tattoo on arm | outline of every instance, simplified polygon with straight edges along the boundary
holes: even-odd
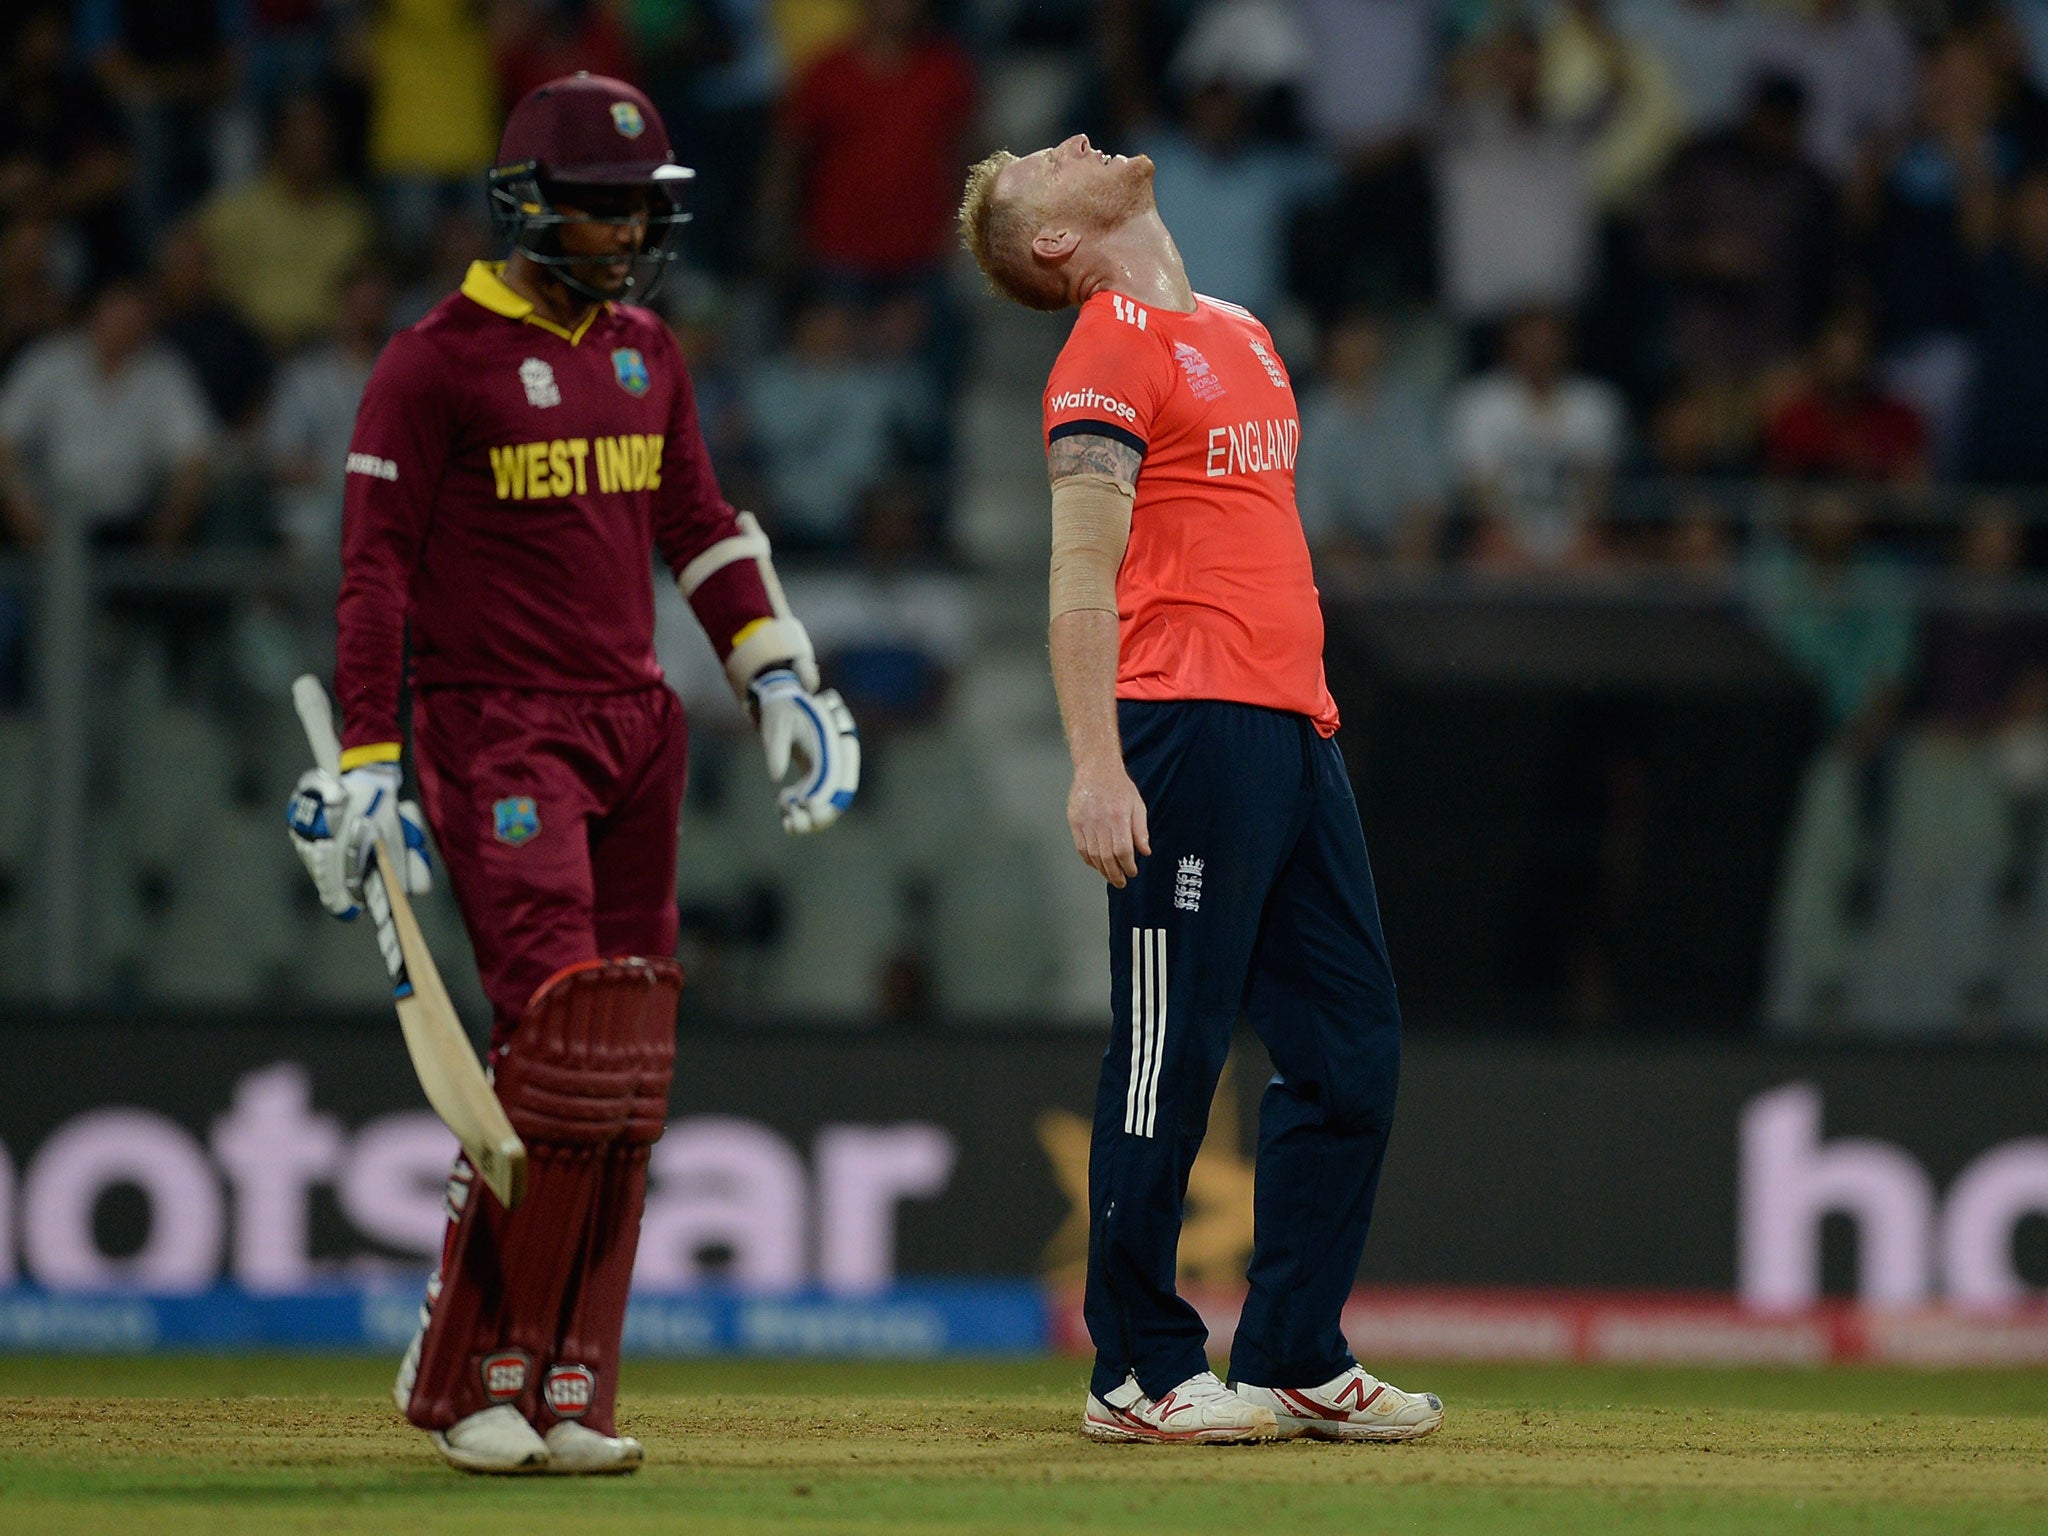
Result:
[[[1107,437],[1086,433],[1075,433],[1057,439],[1049,445],[1049,479],[1054,483],[1071,476],[1093,474],[1106,476],[1132,485],[1136,483],[1144,457],[1138,450]]]

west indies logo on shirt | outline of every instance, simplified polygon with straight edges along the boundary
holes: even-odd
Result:
[[[650,376],[640,350],[631,348],[622,348],[613,351],[611,355],[617,381],[627,392],[637,397],[645,395],[650,387]]]
[[[1202,353],[1191,344],[1183,341],[1174,343],[1174,355],[1193,393],[1202,401],[1212,401],[1225,394],[1225,388]]]

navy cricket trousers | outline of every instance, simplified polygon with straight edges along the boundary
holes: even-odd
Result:
[[[1100,1397],[1135,1372],[1142,1391],[1155,1398],[1207,1367],[1205,1326],[1174,1286],[1185,1191],[1239,1012],[1256,1026],[1276,1068],[1262,1100],[1255,1174],[1255,1246],[1229,1376],[1266,1387],[1318,1385],[1354,1364],[1339,1321],[1360,1263],[1394,1109],[1400,1058],[1400,1020],[1361,825],[1339,750],[1300,715],[1223,701],[1119,702],[1126,766],[1146,803],[1152,851],[1123,890],[1110,889],[1112,1031],[1101,1074],[1090,1160],[1091,1231],[1084,1314],[1097,1352],[1092,1388]]]

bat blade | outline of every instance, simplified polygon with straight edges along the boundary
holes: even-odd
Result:
[[[413,1068],[431,1106],[457,1137],[481,1177],[508,1209],[517,1205],[525,1190],[527,1151],[489,1083],[435,965],[387,850],[380,843],[376,850],[376,871],[365,881],[373,918],[382,904],[402,960],[402,972],[394,975],[394,1002]]]

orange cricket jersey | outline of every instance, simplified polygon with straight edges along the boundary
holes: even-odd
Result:
[[[1200,295],[1192,314],[1146,307],[1121,294],[1101,292],[1087,300],[1053,369],[1042,405],[1047,444],[1073,433],[1105,436],[1142,452],[1130,541],[1116,580],[1121,639],[1116,697],[1137,700],[1202,699],[1242,702],[1307,715],[1325,738],[1337,730],[1340,718],[1323,676],[1323,615],[1295,499],[1295,463],[1301,425],[1291,383],[1266,328],[1243,308]]]

